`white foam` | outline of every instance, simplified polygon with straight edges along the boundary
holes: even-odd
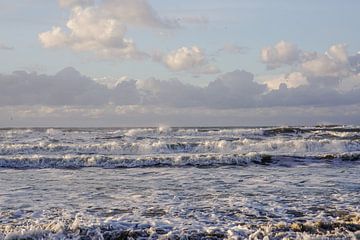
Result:
[[[214,164],[227,164],[248,155],[269,155],[273,157],[285,156],[302,157],[310,159],[327,155],[336,157],[345,155],[354,156],[360,152],[360,140],[356,137],[358,133],[355,128],[328,128],[324,129],[318,128],[277,129],[271,128],[211,128],[207,129],[201,128],[170,128],[165,125],[158,128],[142,128],[110,130],[104,129],[54,129],[0,130],[0,158],[3,167],[17,166],[17,164],[36,166],[35,162],[39,162],[40,166],[44,167],[73,165],[88,166],[88,159],[96,159],[97,164],[100,160],[105,165],[110,165],[116,162],[121,162],[121,167],[126,167],[125,162],[131,162],[131,166],[141,166],[139,162],[144,162],[145,166],[160,164],[175,166],[174,162],[179,163],[179,159],[189,165],[195,165],[207,163]],[[37,161],[34,156],[41,156]],[[71,162],[66,156],[70,156]],[[232,156],[230,161],[228,156]]]
[[[293,239],[307,237],[313,238],[346,239],[357,234],[354,230],[360,219],[358,203],[359,192],[357,191],[359,166],[348,167],[344,173],[344,168],[302,167],[293,168],[248,166],[248,168],[231,167],[203,169],[194,168],[108,169],[83,169],[74,171],[51,169],[33,171],[5,170],[6,174],[0,176],[7,181],[7,185],[0,185],[0,193],[8,207],[0,212],[0,238],[69,239],[90,238],[100,239],[128,232],[145,235],[145,237],[154,239],[187,237],[195,239],[217,236],[217,239],[250,238],[266,238],[275,239],[279,237]],[[329,180],[338,186],[337,191],[329,187]],[[309,230],[293,231],[300,228],[301,224],[305,224]],[[14,186],[28,186],[30,188],[14,189]],[[41,201],[36,201],[41,196]]]

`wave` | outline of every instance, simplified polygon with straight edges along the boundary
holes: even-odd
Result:
[[[100,155],[66,155],[62,156],[34,155],[20,156],[0,157],[0,168],[29,169],[56,168],[65,168],[74,169],[88,167],[113,168],[128,168],[151,167],[184,167],[188,166],[201,167],[211,167],[231,165],[244,166],[251,164],[268,165],[279,165],[288,167],[299,164],[340,162],[358,162],[360,159],[360,152],[349,154],[328,154],[313,156],[302,157],[298,156],[275,156],[252,153],[246,154],[196,154],[174,155],[154,155],[132,156]]]
[[[201,136],[210,134],[213,135],[223,135],[244,134],[248,133],[253,134],[260,134],[266,136],[288,134],[297,134],[321,131],[327,131],[339,133],[360,133],[360,127],[356,126],[326,125],[322,126],[308,127],[290,127],[286,126],[280,127],[198,127],[186,128],[162,126],[157,128],[153,127],[147,128],[12,128],[0,128],[0,133],[17,135],[35,133],[44,133],[50,135],[61,135],[65,133],[76,133],[97,132],[101,132],[109,134],[122,134],[130,137],[133,136],[157,134],[164,134],[197,135]]]
[[[49,139],[39,141],[13,142],[0,143],[0,155],[35,154],[45,154],[49,153],[68,154],[74,153],[79,154],[130,155],[159,154],[194,153],[229,153],[244,154],[254,152],[265,154],[292,155],[302,156],[328,153],[329,154],[360,151],[360,140],[326,139],[286,139],[280,138],[260,140],[255,140],[246,138],[232,137],[225,137],[208,139],[204,138],[191,138],[183,139],[179,138],[159,139],[139,139],[132,141],[119,137],[96,139],[88,141],[64,141]]]
[[[264,156],[271,156],[272,160],[284,157],[299,159],[322,159],[324,155],[329,159],[350,159],[355,160],[360,150],[360,128],[355,126],[327,126],[305,127],[269,127],[247,128],[172,128],[164,126],[157,128],[81,129],[0,129],[0,167],[29,168],[56,167],[132,167],[155,166],[207,166],[231,164],[236,165],[252,162],[256,162]]]

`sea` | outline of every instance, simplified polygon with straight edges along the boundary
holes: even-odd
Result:
[[[77,239],[81,240],[126,239],[360,239],[360,126],[322,125],[302,127],[220,127],[178,128],[174,127],[142,128],[48,128],[0,129],[0,239]]]

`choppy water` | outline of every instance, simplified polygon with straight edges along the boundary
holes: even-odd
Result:
[[[265,238],[276,239],[360,239],[360,128],[353,126],[327,126],[323,127],[279,128],[158,128],[122,129],[0,129],[0,239],[19,239],[27,237],[31,239],[159,239],[187,239],[261,239]]]

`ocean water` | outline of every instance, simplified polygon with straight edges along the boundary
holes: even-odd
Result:
[[[74,129],[0,129],[0,239],[360,239],[360,126],[318,126],[313,127],[205,128],[168,128]]]

